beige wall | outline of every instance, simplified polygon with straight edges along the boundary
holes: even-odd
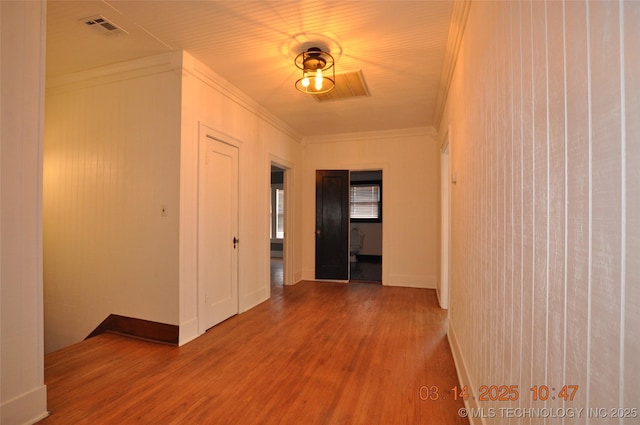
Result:
[[[170,58],[166,55],[107,67],[54,80],[47,81],[44,163],[44,252],[45,350],[49,352],[82,340],[110,314],[114,314],[178,325],[178,252],[180,120],[180,76]],[[160,215],[164,206],[167,215]]]
[[[270,293],[270,268],[269,206],[271,161],[275,159],[292,168],[292,174],[299,168],[300,144],[296,136],[281,123],[190,55],[185,52],[182,57],[184,70],[182,81],[182,130],[180,192],[180,338],[181,345],[198,336],[197,319],[197,265],[195,261],[197,250],[197,197],[198,141],[204,127],[223,139],[232,139],[239,147],[239,277],[239,311],[243,312],[268,298]],[[294,234],[288,238],[295,252],[297,242]]]
[[[383,169],[383,196],[382,277],[384,285],[435,288],[439,273],[439,153],[434,129],[425,128],[398,131],[328,136],[320,138],[306,138],[303,143],[302,209],[302,279],[314,279],[315,272],[315,171],[321,169],[372,170]]]
[[[42,289],[42,226],[41,195],[44,94],[44,71],[45,61],[44,42],[46,31],[46,4],[41,2],[4,2],[0,3],[0,42],[1,46],[0,69],[0,183],[0,324],[0,424],[22,424],[33,423],[47,415],[47,390],[44,384]]]
[[[595,408],[634,407],[640,403],[640,387],[635,377],[640,367],[640,191],[640,127],[638,123],[640,82],[639,32],[640,2],[525,2],[473,2],[448,100],[441,136],[450,128],[451,172],[457,173],[457,184],[451,186],[452,222],[452,279],[450,297],[450,338],[463,383],[476,390],[481,385],[519,385],[520,395],[518,403],[488,402],[481,407],[544,406],[533,402],[530,386],[541,385],[558,388],[565,384],[579,385],[574,401],[563,407]],[[562,407],[561,399],[549,400],[545,407]],[[499,414],[487,423],[505,423]],[[585,416],[563,423],[585,423]]]
[[[239,143],[240,158],[239,217],[239,312],[245,311],[269,297],[269,185],[270,165],[274,159],[290,167],[294,176],[299,163],[300,143],[284,126],[187,53],[175,52],[54,79],[48,82],[44,172],[45,331],[47,352],[81,340],[111,313],[180,326],[180,345],[197,337],[197,187],[198,141],[205,127]],[[295,254],[291,260],[294,273],[296,260]],[[295,236],[289,239],[295,251]]]

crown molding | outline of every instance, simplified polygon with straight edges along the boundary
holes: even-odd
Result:
[[[436,129],[440,127],[446,104],[451,83],[455,69],[459,52],[462,42],[465,28],[471,4],[471,0],[454,0],[445,54],[442,70],[434,115],[434,125]]]
[[[246,109],[299,143],[301,142],[302,136],[251,98],[203,64],[186,51],[176,51],[109,65],[69,74],[47,78],[46,85],[47,92],[55,93],[112,83],[150,75],[171,72],[181,75],[191,75],[229,99]]]
[[[302,141],[302,135],[297,132],[258,103],[243,92],[221,77],[208,67],[184,50],[182,63],[183,65],[183,71],[204,83],[221,94],[249,111],[299,143]]]
[[[392,130],[376,131],[338,134],[318,136],[305,137],[302,141],[303,146],[319,143],[340,143],[360,141],[365,140],[369,141],[382,140],[396,140],[416,137],[421,138],[431,138],[435,140],[437,136],[437,130],[433,127],[418,127],[414,128]]]
[[[108,65],[59,76],[48,77],[46,83],[47,91],[60,91],[100,85],[168,72],[179,72],[182,64],[181,52],[171,52]]]

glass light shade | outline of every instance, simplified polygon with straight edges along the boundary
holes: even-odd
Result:
[[[319,94],[326,93],[335,87],[335,70],[333,57],[328,53],[323,51],[318,48],[313,47],[298,55],[295,60],[296,66],[302,70],[303,76],[296,81],[295,85],[298,90],[304,93],[311,94]]]
[[[304,75],[302,79],[301,80],[301,85],[305,88],[306,88],[310,85],[310,81],[306,73],[302,74]]]
[[[315,80],[315,87],[316,91],[321,91],[323,87],[323,81],[322,70],[320,69],[318,69],[316,73]]]
[[[335,80],[315,71],[311,71],[305,76],[296,81],[295,85],[298,90],[304,93],[311,94],[320,94],[325,93],[331,90],[335,87]]]

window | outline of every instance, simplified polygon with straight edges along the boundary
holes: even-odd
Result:
[[[380,183],[359,183],[350,185],[350,217],[352,221],[381,222],[381,213],[382,209],[381,194],[381,187]]]
[[[284,238],[284,190],[277,188],[272,188],[271,205],[271,237],[273,238],[280,239]]]

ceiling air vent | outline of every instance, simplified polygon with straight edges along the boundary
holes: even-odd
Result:
[[[356,97],[370,96],[368,88],[364,79],[364,76],[361,70],[355,71],[340,73],[336,73],[335,79],[336,79],[334,89],[324,94],[314,95],[317,101],[325,101],[346,99]]]
[[[101,15],[94,16],[82,19],[81,20],[85,25],[90,27],[102,34],[109,37],[114,36],[124,35],[128,34],[126,31],[119,27],[108,19]]]

